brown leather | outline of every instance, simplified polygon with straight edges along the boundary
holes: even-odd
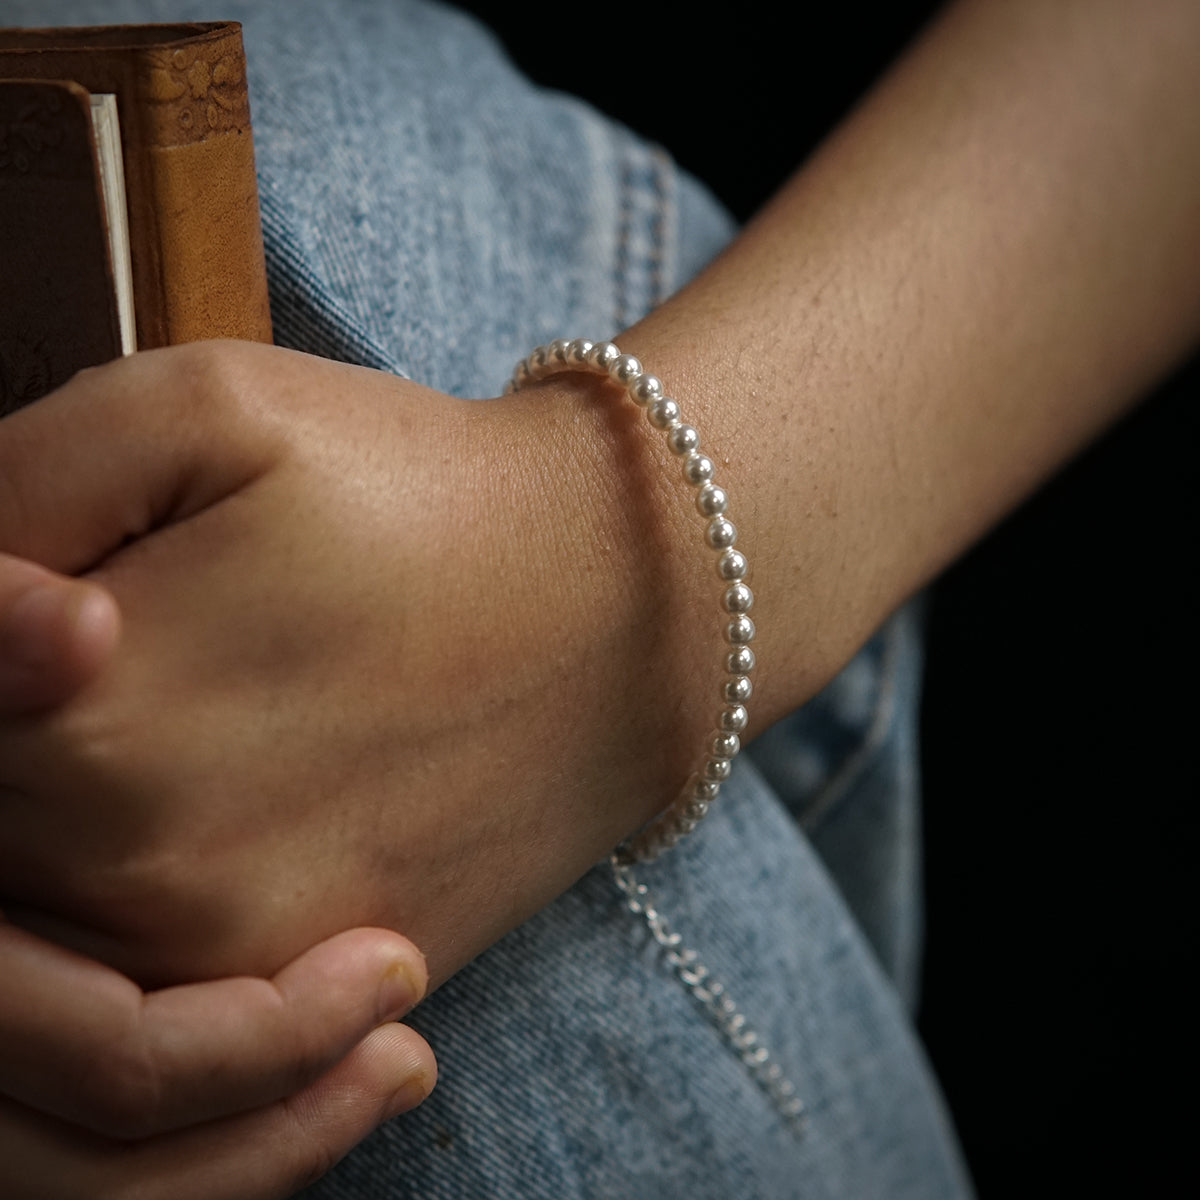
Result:
[[[138,349],[218,336],[270,341],[271,330],[241,27],[236,23],[190,24],[35,30],[0,30],[0,80],[71,80],[92,93],[111,92],[117,94],[127,189]],[[0,247],[9,239],[0,227]]]
[[[65,383],[78,369],[104,362],[121,353],[103,204],[98,188],[88,92],[74,83],[26,81],[0,83],[0,270],[0,416]]]

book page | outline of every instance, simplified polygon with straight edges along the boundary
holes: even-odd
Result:
[[[117,102],[114,94],[90,94],[92,130],[100,168],[100,180],[116,297],[122,355],[136,351],[136,331],[127,205]]]

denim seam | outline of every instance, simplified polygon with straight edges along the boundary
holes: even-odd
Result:
[[[711,975],[707,966],[713,956],[699,949],[691,937],[684,943],[678,933],[669,929],[664,912],[655,905],[652,894],[640,889],[630,874],[625,906],[658,945],[657,964],[689,998],[692,1015],[717,1033],[721,1047],[750,1077],[766,1104],[794,1137],[803,1138],[803,1106],[785,1072],[754,1031],[763,1027],[732,1002],[716,975]],[[673,262],[667,252],[675,233],[674,163],[659,147],[631,148],[644,154],[626,153],[621,162],[619,221],[614,263],[616,316],[621,329],[646,309],[661,303],[670,289]],[[643,258],[637,259],[636,248],[641,247]],[[713,1004],[704,1003],[710,990]],[[620,887],[621,869],[615,874]]]
[[[620,171],[619,192],[620,196],[617,235],[614,259],[614,304],[615,332],[623,330],[629,323],[627,316],[629,305],[629,270],[632,177],[632,169],[627,159],[622,161]]]
[[[674,230],[671,218],[675,210],[674,195],[672,185],[674,179],[673,164],[665,152],[653,145],[649,151],[655,168],[654,179],[655,196],[657,203],[653,219],[653,227],[650,246],[652,256],[651,293],[652,305],[657,306],[665,300],[669,291],[668,278],[667,247],[674,244]]]
[[[279,343],[350,363],[370,367],[408,378],[397,362],[336,299],[312,269],[292,233],[282,207],[276,200],[269,181],[260,180],[260,205],[269,280],[272,314]]]
[[[644,147],[631,143],[622,153],[618,170],[619,201],[614,259],[614,304],[615,332],[623,330],[665,299],[672,289],[673,259],[668,250],[675,232],[675,212],[674,164],[666,153],[656,146]]]
[[[892,621],[885,628],[877,698],[869,727],[858,747],[844,759],[840,767],[833,772],[799,818],[799,824],[806,834],[812,835],[832,812],[839,801],[884,742],[891,727],[896,705],[896,678],[901,659],[901,641],[906,634],[900,623]]]

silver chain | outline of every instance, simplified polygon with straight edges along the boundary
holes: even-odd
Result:
[[[630,912],[643,920],[672,971],[736,1055],[796,1137],[803,1137],[806,1121],[805,1106],[796,1089],[720,981],[713,976],[694,950],[685,946],[682,939],[655,904],[647,886],[637,880],[632,866],[614,855],[610,861],[615,881]]]

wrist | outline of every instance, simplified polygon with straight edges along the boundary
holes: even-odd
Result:
[[[640,413],[600,378],[571,374],[543,380],[498,402],[478,406],[479,418],[491,427],[487,440],[509,464],[505,501],[527,516],[513,536],[517,555],[504,548],[496,569],[506,578],[519,560],[521,579],[505,585],[528,637],[568,673],[558,711],[598,749],[592,782],[612,797],[595,818],[604,835],[595,845],[603,854],[674,801],[711,729],[722,640],[714,594],[717,581],[700,550],[703,527],[677,466]]]
[[[696,826],[715,799],[737,753],[748,724],[746,704],[753,691],[754,654],[750,646],[757,630],[749,613],[755,597],[745,581],[749,560],[736,544],[737,530],[727,514],[730,498],[718,480],[716,463],[701,447],[700,431],[687,421],[680,404],[666,394],[661,380],[612,343],[599,343],[560,340],[536,350],[516,367],[510,390],[526,388],[548,377],[579,376],[597,381],[619,407],[614,411],[645,417],[644,427],[660,444],[639,459],[641,483],[646,465],[658,466],[657,477],[675,477],[674,495],[660,500],[661,488],[642,488],[676,517],[672,520],[656,520],[654,530],[675,527],[678,545],[679,513],[690,506],[699,518],[686,541],[693,547],[687,556],[665,554],[661,560],[671,564],[667,573],[680,579],[685,560],[694,567],[707,556],[721,584],[720,657],[713,656],[708,688],[700,687],[709,692],[709,732],[693,741],[691,769],[677,777],[672,801],[650,826],[620,848],[619,857],[624,861],[655,857]],[[684,586],[673,593],[686,601],[703,593]],[[690,694],[681,696],[676,713],[690,709]],[[694,651],[674,660],[698,662]],[[691,504],[680,506],[677,493],[682,491]],[[680,606],[692,610],[694,602]]]

